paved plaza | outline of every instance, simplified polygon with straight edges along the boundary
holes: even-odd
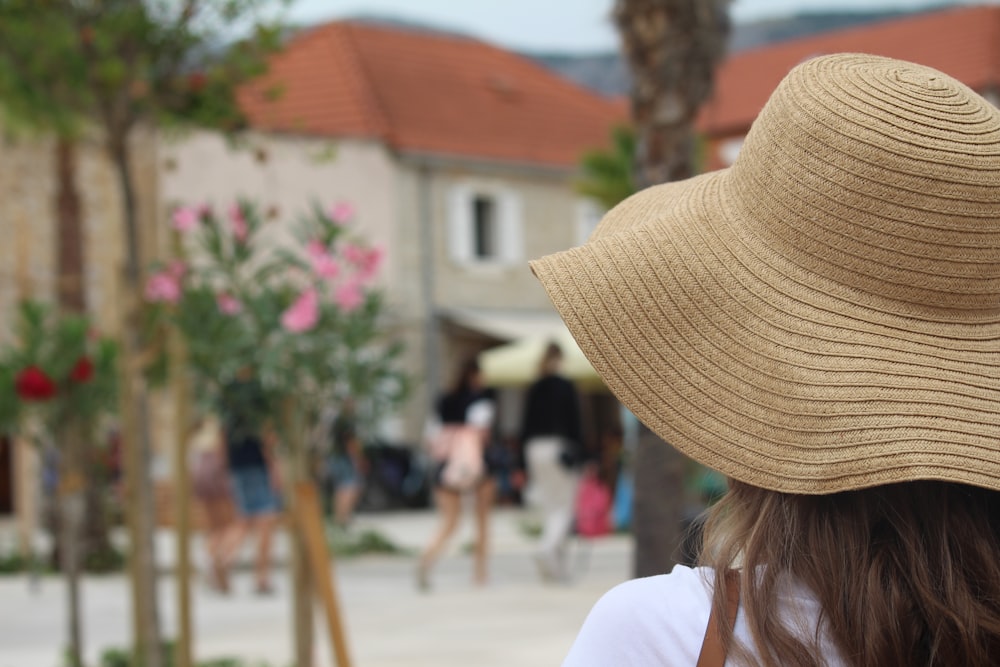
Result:
[[[471,518],[468,514],[449,552],[435,571],[431,593],[417,592],[413,576],[417,552],[429,538],[437,520],[430,511],[360,515],[354,530],[374,529],[415,555],[346,557],[335,562],[336,580],[351,653],[355,667],[427,667],[516,665],[524,667],[559,665],[589,609],[604,591],[628,577],[631,549],[629,537],[613,536],[574,546],[575,581],[568,585],[541,585],[531,557],[534,543],[520,526],[527,514],[519,510],[499,510],[494,518],[490,585],[478,588],[471,583],[472,564],[466,548],[471,539]],[[194,592],[196,658],[240,657],[281,667],[291,664],[291,607],[286,573],[282,570],[276,578],[278,592],[269,598],[254,595],[249,572],[238,572],[229,597],[210,592],[199,580]],[[64,582],[59,577],[46,576],[34,591],[25,576],[0,577],[0,667],[62,667],[61,652],[65,630]],[[84,628],[88,660],[95,665],[101,648],[126,645],[130,634],[129,591],[124,576],[87,577],[84,586]],[[161,610],[167,635],[174,632],[176,590],[173,577],[166,573],[161,580]],[[317,613],[317,666],[333,665],[328,641]],[[159,561],[169,568],[172,551],[171,534],[158,534]],[[278,558],[284,561],[285,541],[278,548]],[[195,562],[204,560],[196,542]]]

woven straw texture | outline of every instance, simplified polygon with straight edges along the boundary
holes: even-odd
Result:
[[[586,355],[616,396],[658,435],[698,461],[746,483],[783,492],[821,494],[917,479],[949,480],[1000,489],[1000,113],[967,87],[940,72],[910,63],[860,54],[841,54],[813,59],[796,67],[776,89],[748,135],[732,168],[640,192],[610,211],[586,245],[532,262],[532,267]]]

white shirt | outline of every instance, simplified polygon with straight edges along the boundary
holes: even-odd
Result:
[[[592,608],[562,667],[695,667],[700,652],[711,608],[714,574],[711,569],[676,566],[670,574],[631,580],[617,586],[604,595]],[[808,640],[812,635],[819,612],[819,604],[810,593],[800,587],[786,587],[781,610],[782,620],[791,626],[798,621],[800,635]],[[738,612],[734,630],[735,638],[745,646],[753,646],[742,606]],[[822,647],[831,667],[841,664],[831,646],[824,642]]]

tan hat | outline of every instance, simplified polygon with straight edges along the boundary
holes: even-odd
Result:
[[[869,55],[841,54],[813,59],[796,67],[777,88],[755,122],[732,168],[641,191],[609,212],[586,245],[537,260],[531,266],[586,355],[617,397],[658,435],[697,460],[745,483],[785,492],[820,494],[916,479],[952,480],[1000,490],[1000,113],[970,89],[943,73],[914,64]]]

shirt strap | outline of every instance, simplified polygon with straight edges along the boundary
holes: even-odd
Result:
[[[699,658],[696,667],[724,667],[727,655],[726,647],[723,646],[720,630],[720,620],[717,615],[717,608],[713,602]],[[726,620],[729,626],[731,635],[734,627],[739,605],[739,578],[737,570],[727,570],[725,577],[727,599]]]

